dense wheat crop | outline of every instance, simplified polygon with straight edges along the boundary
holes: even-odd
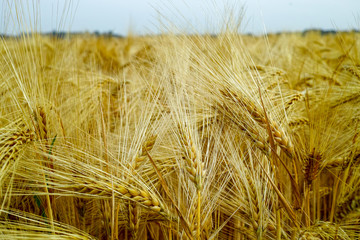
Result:
[[[119,38],[84,35],[61,38],[32,34],[14,38],[2,38],[0,45],[0,204],[0,239],[281,239],[359,239],[360,233],[360,125],[360,35],[356,33],[342,33],[323,35],[317,32],[272,35],[255,37],[242,35],[227,30],[216,36],[203,36],[170,35]]]

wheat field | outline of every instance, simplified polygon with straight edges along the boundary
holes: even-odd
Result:
[[[324,35],[315,31],[305,33],[287,33],[263,36],[242,35],[228,29],[219,35],[167,35],[118,38],[109,36],[73,35],[62,38],[36,34],[24,34],[18,37],[2,37],[0,45],[0,186],[0,239],[291,239],[359,239],[360,233],[360,104],[360,34],[349,32]]]

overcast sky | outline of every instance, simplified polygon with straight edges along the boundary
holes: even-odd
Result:
[[[35,11],[38,18],[36,24],[43,33],[55,30],[68,31],[87,31],[91,32],[98,31],[102,33],[110,31],[117,34],[127,35],[130,29],[133,34],[147,34],[158,33],[171,23],[182,31],[203,33],[207,32],[216,33],[225,19],[229,14],[231,8],[238,18],[241,7],[245,8],[243,22],[241,28],[242,32],[260,34],[265,32],[296,31],[301,31],[312,28],[346,30],[360,28],[360,0],[245,0],[241,1],[229,0],[124,0],[37,0],[35,6],[29,1],[24,0],[22,4],[22,16]],[[2,2],[0,15],[1,19],[0,32],[13,32],[11,20],[8,9],[12,9],[12,16],[16,15],[12,6],[14,1],[8,0],[0,0]]]

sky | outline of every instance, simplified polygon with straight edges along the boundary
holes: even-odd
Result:
[[[169,31],[192,33],[218,33],[226,20],[232,15],[235,19],[242,19],[239,32],[258,34],[286,31],[302,31],[307,29],[340,30],[360,29],[360,0],[245,0],[241,1],[237,0],[49,0],[21,1],[1,0],[0,19],[0,33],[15,33],[20,30],[32,30],[44,32],[59,31],[82,32],[87,31],[105,33],[110,32],[121,35],[126,35],[130,33],[138,35],[153,34]],[[19,28],[16,23],[19,18],[15,15],[26,18]],[[18,4],[15,12],[14,2]]]

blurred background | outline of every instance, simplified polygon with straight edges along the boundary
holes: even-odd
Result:
[[[47,33],[55,31],[60,32],[87,32],[104,34],[108,33],[125,36],[130,33],[138,35],[159,34],[170,30],[181,33],[211,33],[216,35],[232,13],[235,20],[242,17],[242,22],[239,28],[240,32],[255,34],[301,31],[312,29],[346,31],[359,28],[360,0],[245,0],[241,1],[231,0],[104,0],[49,0],[19,1],[1,0],[0,20],[1,18],[0,32],[4,34],[18,34],[22,30]]]

